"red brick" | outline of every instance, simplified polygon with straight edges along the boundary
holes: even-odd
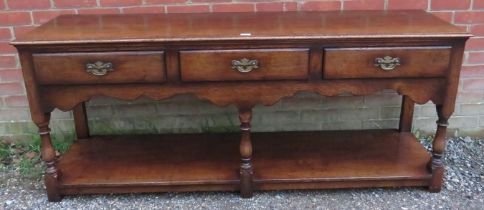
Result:
[[[180,3],[184,3],[188,1],[186,0],[145,0],[145,3],[148,4],[167,4]],[[195,2],[197,1],[193,1],[191,2]]]
[[[74,10],[51,10],[47,11],[33,11],[34,24],[41,24],[46,22],[60,15],[65,14],[76,14],[76,11]]]
[[[456,10],[469,9],[471,1],[469,0],[432,0],[431,3],[431,9],[434,10]]]
[[[10,10],[11,9],[46,9],[51,7],[51,5],[50,0],[7,0],[7,4]]]
[[[113,7],[120,6],[133,6],[140,5],[142,4],[142,0],[100,0],[100,5],[103,6],[109,6]]]
[[[232,0],[192,0],[192,2],[201,3],[212,3],[217,2],[215,3],[228,2],[232,2]]]
[[[472,11],[470,12],[456,12],[455,15],[455,23],[461,23],[465,24],[474,23],[474,24],[479,23],[484,23],[484,11]]]
[[[15,48],[11,45],[10,46],[9,42],[0,42],[0,54],[3,53],[15,53],[17,52]]]
[[[16,82],[23,81],[22,73],[20,69],[3,69],[5,70],[0,70],[0,81],[7,81],[11,82],[15,81]]]
[[[17,66],[17,62],[16,57],[11,55],[6,55],[8,56],[0,56],[0,68],[15,68]]]
[[[484,78],[480,78],[478,79],[467,79],[463,80],[463,89],[466,90],[484,90]]]
[[[466,24],[454,24],[454,26],[458,28],[460,30],[464,32],[465,32],[469,33],[470,31],[470,26]]]
[[[56,7],[57,8],[78,8],[89,7],[93,7],[97,6],[97,4],[96,0],[75,0],[77,1],[69,0],[54,0],[54,4]]]
[[[210,10],[208,5],[177,5],[175,6],[167,6],[167,8],[166,8],[168,13],[192,13],[209,12]]]
[[[123,8],[123,13],[128,14],[144,14],[153,13],[155,14],[160,13],[164,13],[165,9],[165,7],[163,6],[149,6],[147,7],[135,7]]]
[[[28,32],[29,32],[35,28],[37,27],[35,26],[18,26],[14,27],[14,33],[16,37],[17,37]]]
[[[453,25],[456,26],[458,28],[459,28],[463,31],[469,32],[468,31],[468,29],[467,25],[462,25],[458,24],[460,25]]]
[[[286,11],[296,11],[298,10],[298,6],[297,8],[298,5],[297,2],[287,2],[284,4],[285,10]]]
[[[406,9],[422,9],[426,10],[428,6],[428,0],[388,0],[388,9],[393,10],[393,9],[397,10]]]
[[[297,11],[297,2],[259,2],[261,3],[256,3],[256,11]]]
[[[26,96],[8,96],[4,98],[6,105],[6,106],[11,107],[28,107],[28,101]]]
[[[6,8],[5,5],[4,1],[0,1],[0,9],[2,9],[2,10]]]
[[[484,52],[469,52],[469,53],[466,64],[484,64]]]
[[[464,78],[473,78],[480,77],[484,78],[484,65],[474,65],[472,66],[462,66],[461,73],[461,77]]]
[[[32,22],[29,12],[2,12],[4,13],[0,13],[0,26],[4,26],[23,25],[30,25]]]
[[[12,95],[21,94],[25,91],[22,90],[24,89],[20,82],[13,82],[11,83],[1,83],[0,86],[0,95]]]
[[[0,28],[0,40],[10,40],[12,39],[12,35],[10,29],[11,28]]]
[[[466,43],[466,50],[484,50],[484,38],[471,37]]]
[[[306,2],[302,3],[301,8],[301,10],[306,11],[317,11],[336,10],[340,10],[341,6],[341,2],[337,1],[308,1],[310,2]]]
[[[251,3],[231,3],[229,4],[214,4],[212,7],[212,11],[215,12],[254,12],[255,10],[255,5]]]
[[[284,11],[284,3],[282,2],[266,2],[262,3],[256,3],[256,11]]]
[[[472,25],[470,29],[472,34],[475,36],[484,36],[484,25]]]
[[[120,14],[120,10],[116,8],[98,8],[100,9],[94,8],[96,9],[92,8],[94,9],[78,9],[78,13],[81,14]]]
[[[482,0],[474,0],[473,3],[473,9],[484,9],[484,1]]]
[[[438,17],[443,20],[448,21],[446,22],[452,23],[453,19],[453,12],[432,12],[430,13]]]
[[[344,10],[380,10],[384,9],[384,0],[352,0],[348,1],[345,1],[343,6],[344,8]]]

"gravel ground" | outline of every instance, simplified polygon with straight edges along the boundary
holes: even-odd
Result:
[[[441,193],[430,193],[423,188],[381,189],[319,190],[297,191],[280,191],[256,192],[252,199],[241,199],[237,193],[223,193],[219,192],[207,193],[173,193],[114,195],[75,196],[68,196],[58,203],[48,203],[41,181],[23,178],[19,178],[18,172],[14,170],[6,170],[0,173],[0,209],[43,209],[47,208],[62,209],[405,209],[484,209],[484,139],[475,139],[466,137],[450,139],[448,143],[446,159],[447,167],[444,189]],[[423,144],[428,147],[429,142],[424,140]]]

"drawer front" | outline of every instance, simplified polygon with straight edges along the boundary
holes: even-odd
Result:
[[[91,53],[63,53],[41,54],[33,54],[33,60],[37,79],[40,84],[95,84],[118,83],[148,83],[163,82],[165,79],[165,68],[163,52],[113,52]]]
[[[397,48],[390,47],[388,48],[335,48],[325,49],[324,58],[324,67],[323,72],[324,78],[332,79],[349,78],[371,78],[416,77],[441,77],[445,76],[449,67],[450,55],[450,47],[419,47]]]
[[[294,80],[307,79],[308,75],[308,67],[309,53],[308,49],[253,49],[249,50],[206,50],[180,51],[180,64],[182,81],[216,81],[271,80]]]

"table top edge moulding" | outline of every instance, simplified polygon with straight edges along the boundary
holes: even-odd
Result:
[[[10,42],[18,49],[32,118],[39,129],[42,159],[46,165],[44,180],[49,201],[60,201],[63,195],[81,194],[185,191],[240,191],[242,197],[251,197],[254,190],[306,189],[425,186],[432,192],[439,192],[443,183],[445,137],[448,120],[454,109],[465,42],[472,35],[426,12],[417,10],[390,11],[267,12],[251,13],[138,14],[134,15],[61,15]],[[95,96],[104,96],[133,101],[142,96],[157,100],[162,100],[180,94],[190,94],[219,106],[237,106],[241,133],[94,136],[89,133],[85,103]],[[369,95],[384,89],[392,89],[402,95],[402,102],[399,127],[394,129],[347,131],[316,131],[251,133],[252,108],[257,105],[270,106],[299,92],[313,92],[326,96],[336,96],[346,92],[355,95]],[[50,113],[56,108],[65,111],[73,111],[77,139],[68,151],[57,158],[50,136]],[[430,156],[411,132],[414,106],[430,101],[435,104],[438,117],[436,133]]]
[[[294,40],[315,39],[381,38],[428,38],[432,37],[449,38],[470,37],[471,35],[463,30],[446,22],[435,16],[420,10],[398,10],[394,11],[339,11],[317,12],[268,12],[246,13],[233,13],[229,15],[222,13],[164,14],[131,14],[69,15],[62,15],[25,34],[18,37],[11,44],[18,45],[91,43],[156,42],[209,41],[262,40],[281,40],[290,39]]]

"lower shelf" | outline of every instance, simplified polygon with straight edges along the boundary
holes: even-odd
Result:
[[[58,166],[61,172],[60,179],[61,194],[151,192],[174,191],[234,191],[239,189],[239,133],[231,134],[191,134],[140,136],[101,136],[76,141],[69,150],[59,161]],[[391,130],[377,131],[347,131],[256,133],[252,135],[253,146],[254,188],[260,190],[287,189],[307,189],[330,188],[363,187],[428,186],[431,175],[425,166],[431,158],[411,133],[401,133]]]

